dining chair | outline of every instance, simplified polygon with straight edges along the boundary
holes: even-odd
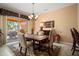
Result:
[[[79,34],[76,28],[73,28],[73,32],[74,31],[76,35],[79,35]]]
[[[20,42],[19,44],[20,48],[20,53],[22,53],[22,50],[25,50],[24,53],[25,56],[27,52],[27,48],[31,46],[32,44],[32,43],[27,41],[24,34],[22,33],[19,34]]]
[[[75,36],[75,35],[72,29],[70,29],[73,40],[73,44],[71,49],[72,51],[76,43]]]
[[[51,51],[53,51],[53,33],[54,35],[53,31],[51,31],[48,38],[49,42],[40,44],[47,49],[45,50],[47,50],[49,55],[51,55]]]
[[[72,30],[71,28],[71,32],[73,39],[73,41],[72,52],[73,50],[72,55],[74,55],[75,51],[79,51],[78,49],[79,47],[79,35],[76,29],[74,27]]]

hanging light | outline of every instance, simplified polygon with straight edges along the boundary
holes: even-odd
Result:
[[[32,3],[32,13],[29,17],[28,15],[29,19],[33,19],[34,20],[38,18],[38,15],[35,15],[34,10],[35,3]]]

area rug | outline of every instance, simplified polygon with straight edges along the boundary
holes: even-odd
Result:
[[[42,50],[44,51],[34,50],[32,45],[31,47],[27,48],[27,55],[25,56],[49,56],[48,52],[45,50],[46,51]],[[20,51],[20,49],[18,44],[11,44],[13,45],[8,45],[8,46],[12,51],[15,55],[16,56],[24,56],[24,52],[23,50],[21,54]],[[58,56],[59,55],[60,47],[55,46],[52,52],[52,48],[50,51],[51,51],[51,56]]]

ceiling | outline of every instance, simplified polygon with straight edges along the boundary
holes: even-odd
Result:
[[[0,8],[2,8],[12,11],[20,13],[26,15],[30,15],[32,13],[33,7],[32,3],[0,3]],[[44,13],[52,10],[53,11],[64,7],[73,5],[73,3],[35,3],[34,8],[34,13],[38,15],[42,13]]]

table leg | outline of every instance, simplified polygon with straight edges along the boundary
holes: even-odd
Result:
[[[41,43],[39,40],[39,50],[40,52]]]
[[[49,57],[51,55],[50,50],[51,48],[49,46],[48,51]]]
[[[35,44],[35,40],[33,40],[33,49],[34,51]]]

